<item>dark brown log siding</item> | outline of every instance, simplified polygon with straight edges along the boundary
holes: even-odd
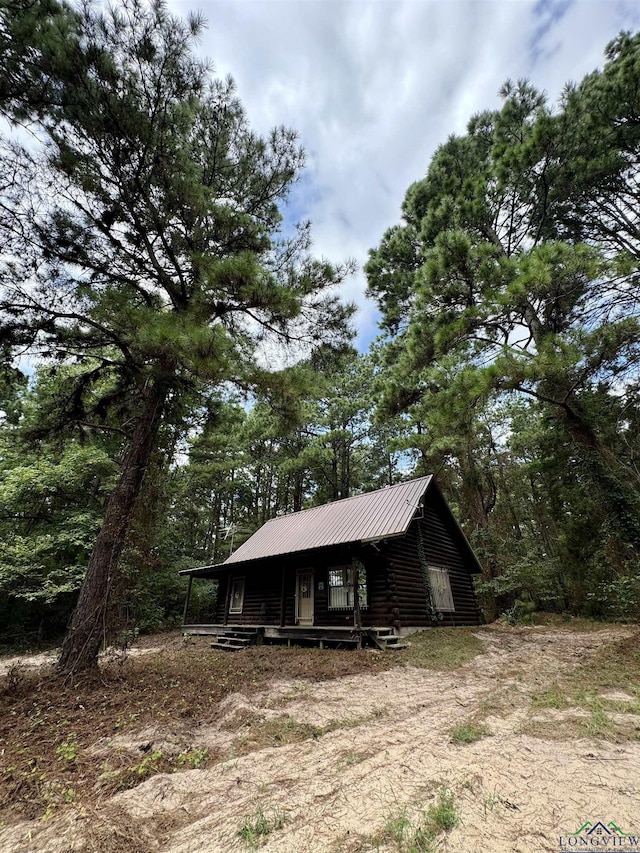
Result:
[[[225,604],[228,592],[228,576],[221,576],[219,582],[218,593],[213,624],[223,624],[225,612]],[[195,581],[197,584],[197,579]]]
[[[405,536],[388,542],[387,555],[394,608],[394,624],[397,628],[414,626],[479,624],[481,620],[475,597],[469,565],[465,563],[464,551],[459,546],[460,536],[447,510],[438,499],[431,499],[424,508],[424,518],[414,520]],[[419,531],[421,535],[425,558],[428,565],[447,569],[455,608],[455,612],[443,612],[441,619],[434,620],[431,613],[420,557]]]
[[[357,547],[350,551],[346,549],[337,550],[328,558],[326,554],[317,551],[314,568],[316,592],[315,605],[315,621],[316,625],[339,626],[351,627],[354,623],[353,609],[333,610],[328,608],[328,572],[333,567],[349,565],[357,558],[364,566],[367,579],[368,606],[361,609],[361,618],[363,627],[380,626],[388,626],[390,622],[389,588],[385,561],[382,554],[371,546]],[[320,580],[324,585],[324,590],[317,590]]]
[[[245,577],[245,588],[242,614],[228,614],[228,624],[247,625],[279,625],[283,565],[285,573],[285,625],[295,625],[295,598],[298,569],[312,570],[314,577],[314,625],[352,627],[354,622],[353,609],[330,610],[328,606],[328,573],[330,568],[350,564],[353,559],[359,559],[366,568],[368,591],[368,607],[362,610],[362,626],[390,626],[390,590],[383,553],[368,545],[361,549],[359,545],[357,549],[339,548],[314,552],[304,556],[290,555],[282,558],[235,566],[229,575],[221,577],[215,617],[215,624],[223,624],[229,582],[238,577]]]
[[[328,603],[329,597],[328,575],[331,568],[349,565],[355,557],[364,562],[360,554],[360,545],[354,547],[342,546],[309,552],[306,565],[311,566],[314,572],[315,597],[314,610],[314,624],[319,626],[342,627],[352,627],[354,623],[354,614],[353,609],[329,609]],[[363,625],[370,623],[367,609],[362,612]],[[322,591],[318,587],[320,582],[323,586]]]
[[[379,627],[390,627],[392,623],[392,594],[386,559],[381,549],[370,545],[366,547],[362,560],[366,568],[367,574],[369,605],[368,611],[362,611],[363,624]]]
[[[386,550],[391,598],[391,606],[392,624],[397,628],[414,626],[419,627],[431,626],[433,622],[428,606],[427,595],[418,553],[417,527],[415,521],[405,536],[389,541]]]
[[[267,574],[262,566],[247,564],[243,566],[239,565],[220,583],[220,593],[217,604],[216,613],[216,624],[223,624],[225,619],[225,608],[229,585],[236,578],[245,578],[243,606],[241,613],[228,613],[228,624],[241,625],[280,625],[281,575],[279,570]],[[293,610],[293,602],[290,609]]]
[[[438,513],[435,507],[425,507],[425,518],[421,521],[426,558],[430,565],[447,568],[455,607],[455,613],[443,613],[443,624],[480,624],[481,618],[474,591],[472,576],[453,537],[453,532],[447,522],[447,518]]]

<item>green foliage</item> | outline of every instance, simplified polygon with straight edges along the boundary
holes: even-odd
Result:
[[[594,738],[621,742],[639,739],[637,718],[640,708],[640,650],[637,636],[631,635],[616,643],[603,646],[588,663],[577,666],[543,691],[532,697],[530,718],[523,723],[523,732],[545,738]],[[558,712],[551,718],[545,714],[547,708]]]
[[[458,745],[469,744],[477,741],[486,736],[492,734],[486,725],[472,721],[452,727],[449,733],[451,742]]]
[[[56,749],[56,755],[59,761],[75,762],[78,754],[79,747],[75,733],[70,733],[67,737]]]
[[[0,560],[0,621],[3,626],[3,635],[15,641],[37,638],[46,639],[56,635],[67,622],[74,599],[83,579],[87,561],[100,526],[104,500],[115,476],[116,467],[110,456],[108,445],[71,440],[61,443],[54,439],[31,442],[31,436],[41,417],[42,408],[49,406],[51,389],[46,377],[40,375],[32,390],[22,393],[14,400],[14,409],[19,415],[15,425],[8,423],[0,424],[0,534],[4,542]]]
[[[409,665],[441,671],[447,671],[456,669],[471,660],[483,650],[483,643],[470,629],[442,627],[437,629],[427,629],[411,635],[409,648],[401,654],[403,658]]]
[[[112,487],[73,623],[62,650],[61,666],[66,669],[94,666],[105,623],[110,623],[109,592],[127,585],[120,561],[146,469],[161,447],[170,459],[179,440],[193,428],[190,414],[211,390],[238,386],[245,393],[265,386],[270,373],[258,364],[260,355],[276,344],[286,349],[293,340],[307,352],[320,345],[343,344],[352,308],[341,303],[334,289],[352,266],[335,267],[311,257],[308,225],[281,232],[283,204],[305,161],[294,132],[280,126],[263,139],[251,130],[231,80],[213,80],[209,64],[196,57],[194,48],[205,22],[197,15],[184,20],[170,14],[165,4],[128,0],[110,7],[85,4],[76,9],[49,0],[0,6],[0,57],[4,71],[0,98],[11,125],[30,125],[29,147],[18,133],[0,141],[11,177],[3,191],[0,231],[4,246],[0,316],[5,358],[36,343],[54,386],[39,426],[40,435],[109,434],[119,449],[120,470]],[[37,562],[43,567],[47,540],[38,543]],[[19,542],[16,560],[25,559]],[[154,621],[152,603],[144,608]]]
[[[454,791],[443,787],[438,790],[437,802],[430,804],[427,810],[425,823],[428,831],[436,832],[446,832],[450,831],[458,825],[459,821],[454,802]]]
[[[60,90],[59,102],[31,106],[26,100],[13,107],[17,115],[31,107],[50,145],[32,154],[15,149],[16,181],[28,179],[29,165],[35,158],[50,180],[47,202],[39,209],[7,205],[7,235],[13,234],[15,223],[41,235],[43,275],[30,296],[23,291],[22,269],[12,265],[2,308],[12,329],[37,326],[52,355],[84,365],[89,351],[98,362],[79,375],[67,415],[77,422],[86,414],[77,390],[99,383],[106,371],[118,377],[119,390],[134,394],[149,378],[166,383],[180,398],[200,378],[211,384],[238,380],[245,386],[257,378],[253,352],[272,328],[286,337],[288,323],[311,341],[337,330],[350,311],[322,292],[339,280],[341,273],[308,256],[309,237],[304,227],[289,240],[279,237],[281,215],[278,208],[305,160],[293,132],[280,127],[261,140],[250,129],[231,81],[211,80],[208,66],[191,53],[204,22],[195,16],[185,22],[169,14],[163,3],[150,7],[128,0],[122,6],[103,10],[89,6],[67,20],[78,29],[78,38],[67,41],[67,56],[42,50],[40,65],[23,67],[23,86],[42,75]],[[7,30],[30,21],[31,10],[17,5]],[[64,280],[68,305],[61,308],[51,297],[59,280]],[[315,328],[303,325],[302,306]],[[33,201],[39,187],[28,186]]]
[[[400,480],[400,466],[408,455],[393,446],[394,438],[402,432],[393,423],[380,425],[373,421],[373,387],[376,369],[373,357],[361,357],[349,348],[339,355],[325,350],[272,379],[256,398],[249,412],[234,399],[223,400],[212,395],[202,416],[202,428],[190,443],[188,464],[174,472],[166,494],[168,523],[157,528],[153,540],[156,552],[166,564],[179,568],[221,562],[260,525],[276,514],[343,497]],[[199,598],[193,602],[192,617],[211,609],[216,591],[198,582],[193,588]]]
[[[417,820],[412,820],[406,807],[389,818],[381,834],[372,840],[376,844],[391,844],[396,853],[435,853],[437,837],[443,833],[449,832],[457,826],[459,821],[454,801],[454,792],[444,787],[438,789],[436,802],[431,803]]]
[[[279,127],[264,139],[252,133],[231,81],[217,81],[193,50],[204,21],[177,19],[162,4],[72,8],[47,0],[0,5],[0,108],[12,123],[30,123],[43,143],[24,148],[7,125],[0,143],[11,179],[3,189],[0,229],[5,247],[0,304],[0,640],[23,641],[52,638],[67,624],[115,486],[141,470],[137,506],[121,517],[110,592],[109,633],[124,636],[180,622],[185,584],[177,570],[222,561],[263,522],[275,515],[380,487],[413,473],[435,471],[485,569],[477,590],[488,614],[519,623],[541,610],[634,621],[640,601],[640,487],[637,473],[640,454],[640,346],[638,210],[640,35],[622,34],[608,46],[605,66],[566,91],[555,108],[527,81],[505,83],[501,108],[473,116],[464,135],[450,137],[435,154],[424,177],[407,189],[401,222],[386,233],[366,264],[370,292],[379,304],[385,338],[363,357],[347,346],[349,309],[331,295],[350,267],[335,268],[311,257],[308,227],[283,230],[281,209],[305,162],[294,132]],[[416,637],[406,657],[422,666],[457,666],[476,652],[468,636],[454,653]],[[295,340],[301,361],[278,372],[264,370],[264,353]],[[156,402],[141,457],[123,466],[151,392]],[[216,601],[216,584],[194,584],[191,617],[206,619]],[[31,388],[13,358],[37,342],[41,366]]]
[[[161,768],[165,757],[161,750],[155,750],[143,758],[139,765],[130,769],[140,777],[145,778],[156,773],[161,772]]]
[[[40,781],[42,782],[41,786],[42,796],[46,804],[45,810],[41,817],[43,821],[50,819],[55,813],[56,809],[65,804],[73,802],[76,796],[75,790],[56,780],[47,780],[43,778]],[[44,777],[45,774],[40,774]]]
[[[547,708],[560,709],[565,707],[569,704],[567,697],[556,684],[537,694],[532,700],[532,707],[536,709]]]
[[[612,621],[626,621],[637,622],[640,609],[640,573],[635,565],[628,567],[625,573],[609,580],[601,581],[595,590],[587,592],[587,598],[598,615]]]
[[[639,168],[636,94],[640,81],[640,34],[622,36],[609,46],[605,67],[568,90],[555,110],[527,81],[504,84],[502,108],[473,117],[464,136],[450,138],[435,154],[424,178],[409,188],[403,207],[403,222],[388,231],[366,265],[370,291],[381,309],[387,338],[380,388],[379,418],[401,413],[407,420],[406,446],[420,450],[427,470],[439,470],[441,481],[455,502],[487,572],[479,588],[492,615],[509,610],[515,605],[612,616],[617,598],[622,619],[633,611],[637,586],[633,569],[640,549],[640,488],[637,475],[638,363],[640,356],[640,309],[637,286],[640,244],[634,216],[621,213],[637,209]]]
[[[181,767],[193,769],[202,769],[208,764],[209,754],[208,748],[204,747],[191,747],[188,751],[179,754],[177,761],[178,767]]]
[[[273,832],[283,828],[286,819],[284,813],[278,810],[273,810],[273,812],[265,812],[262,806],[259,806],[253,815],[245,819],[238,832],[239,838],[252,849],[256,849],[265,844],[268,838]]]

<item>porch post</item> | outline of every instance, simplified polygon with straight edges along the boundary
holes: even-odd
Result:
[[[232,587],[231,576],[230,571],[227,575],[226,580],[227,586],[225,600],[224,621],[224,625],[227,625],[228,623],[230,605],[231,585]]]
[[[189,575],[188,587],[184,607],[183,614],[183,618],[182,625],[184,626],[186,623],[187,612],[190,599],[192,585],[193,575]]]
[[[354,624],[357,630],[361,630],[362,626],[359,597],[358,574],[358,568],[357,564],[352,564],[352,578],[354,602]]]
[[[285,588],[285,565],[283,562],[282,571],[281,587],[280,608],[280,627],[284,627],[286,620],[286,614],[285,609],[286,605]]]

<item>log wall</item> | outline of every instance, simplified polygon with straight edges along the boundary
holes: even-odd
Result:
[[[393,623],[396,628],[416,626],[480,624],[481,619],[474,592],[471,571],[473,567],[467,557],[467,548],[461,545],[461,535],[446,506],[437,493],[431,492],[427,495],[423,518],[414,520],[405,536],[389,541],[387,547],[387,555],[393,607]],[[424,574],[429,566],[447,569],[455,608],[454,612],[433,613]]]

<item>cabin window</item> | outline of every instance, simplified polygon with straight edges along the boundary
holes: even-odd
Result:
[[[244,596],[245,578],[235,578],[232,582],[229,609],[229,613],[236,613],[234,614],[242,613]]]
[[[328,609],[354,609],[354,596],[352,574],[353,566],[331,567],[328,573]],[[358,580],[358,590],[360,609],[367,608],[368,597],[367,593],[366,572],[363,565],[359,565],[357,574]]]
[[[455,611],[449,576],[447,569],[431,566],[429,568],[429,577],[434,607],[439,611]]]

